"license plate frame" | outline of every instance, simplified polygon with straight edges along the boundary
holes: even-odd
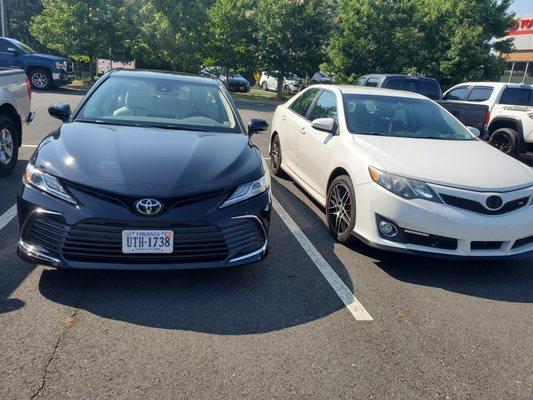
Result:
[[[174,232],[171,230],[122,230],[122,254],[169,254],[173,253]]]

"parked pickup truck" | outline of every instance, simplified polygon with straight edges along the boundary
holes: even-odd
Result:
[[[480,136],[484,136],[485,128],[488,122],[490,116],[489,109],[486,105],[455,101],[450,101],[442,100],[442,91],[439,82],[434,78],[401,74],[369,74],[361,77],[357,80],[356,85],[363,86],[377,87],[414,92],[421,94],[435,101],[447,110],[466,126],[475,128],[480,132]]]
[[[31,111],[31,88],[29,80],[24,71],[20,69],[0,69],[0,176],[6,176],[13,170],[17,162],[18,154],[18,150],[22,143],[22,126],[31,122],[35,115]]]
[[[34,89],[47,89],[54,86],[59,86],[67,84],[72,81],[74,74],[74,66],[71,60],[61,57],[50,55],[38,54],[28,46],[14,39],[0,37],[0,68],[19,68],[24,70],[30,79],[31,84]]]

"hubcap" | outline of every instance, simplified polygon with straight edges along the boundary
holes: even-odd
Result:
[[[31,79],[34,86],[40,88],[44,88],[46,87],[48,83],[48,79],[46,75],[45,74],[40,72],[35,72],[37,73],[32,74]]]
[[[505,153],[509,152],[511,148],[511,143],[508,137],[504,135],[500,134],[498,134],[493,138],[492,143],[493,146]]]
[[[276,138],[273,142],[271,152],[271,161],[273,169],[276,170],[279,168],[281,159],[279,144],[279,140]]]
[[[11,162],[13,155],[13,139],[11,134],[8,129],[5,128],[0,131],[0,161],[3,165],[7,165]]]
[[[342,235],[346,233],[349,228],[352,215],[352,201],[350,193],[347,186],[343,183],[338,183],[332,188],[328,202],[328,217],[330,221],[330,224],[335,230],[338,235]]]

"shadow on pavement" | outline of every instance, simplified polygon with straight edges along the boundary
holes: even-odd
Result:
[[[188,271],[145,271],[141,272],[117,271],[72,271],[44,270],[40,278],[39,289],[44,297],[55,302],[83,309],[98,316],[144,326],[227,335],[254,334],[279,330],[317,320],[344,308],[343,304],[293,236],[276,214],[273,214],[270,235],[270,253],[266,260],[253,265],[224,269]],[[332,252],[326,256],[342,278],[348,276],[342,264]],[[79,304],[73,304],[71,292],[81,290],[86,292]],[[345,283],[351,290],[351,282],[345,279]],[[314,213],[315,224],[321,223]],[[294,202],[301,203],[296,197]]]

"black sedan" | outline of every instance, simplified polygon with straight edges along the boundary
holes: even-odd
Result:
[[[242,75],[238,74],[233,74],[228,77],[228,82],[226,86],[230,91],[235,92],[242,92],[246,93],[250,91],[250,83]],[[218,78],[224,83],[226,82],[226,78],[223,74]]]
[[[55,104],[48,109],[51,115],[64,121],[61,127],[43,140],[28,163],[18,199],[18,217],[20,225],[19,255],[26,260],[62,268],[101,269],[172,269],[222,267],[256,262],[266,256],[271,208],[270,176],[259,150],[250,140],[250,135],[269,128],[264,120],[252,120],[246,130],[226,89],[218,79],[149,71],[114,71],[103,76],[72,113],[67,104]]]

